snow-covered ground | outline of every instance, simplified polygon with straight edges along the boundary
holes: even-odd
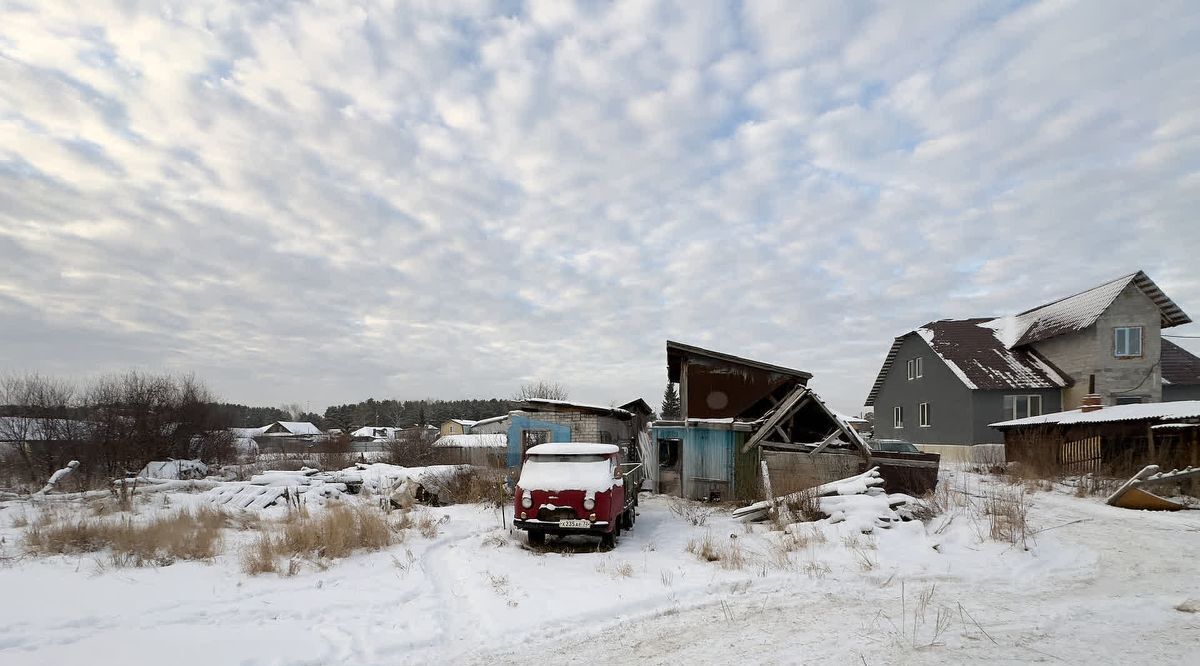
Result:
[[[21,557],[21,529],[10,525],[27,510],[21,503],[0,504],[0,649],[0,664],[236,664],[559,663],[627,663],[634,658],[648,663],[911,663],[967,661],[1195,664],[1200,646],[1200,614],[1175,608],[1199,597],[1200,513],[1137,513],[1105,506],[1100,500],[1042,491],[1029,496],[1029,550],[988,539],[987,519],[976,509],[952,511],[923,523],[903,523],[869,536],[854,533],[848,524],[816,523],[791,541],[764,525],[746,526],[717,510],[698,525],[673,511],[666,498],[644,497],[636,527],[609,553],[586,541],[533,553],[494,511],[473,505],[418,509],[441,521],[432,539],[410,529],[403,543],[285,576],[242,574],[238,555],[251,533],[226,530],[224,552],[210,563],[182,562],[155,568],[111,568],[103,555]],[[942,480],[981,498],[1002,482],[957,471]],[[202,503],[203,495],[171,494],[149,500],[142,513]],[[727,559],[708,563],[687,550],[707,539]],[[725,565],[736,550],[741,564]]]

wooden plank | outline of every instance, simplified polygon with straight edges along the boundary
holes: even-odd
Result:
[[[748,451],[766,438],[769,433],[773,432],[775,427],[795,409],[803,398],[808,395],[809,391],[806,387],[796,386],[785,398],[775,409],[775,410],[763,425],[750,437],[742,448],[743,453]]]
[[[814,455],[823,451],[834,441],[841,432],[841,428],[835,428],[835,430],[831,433],[814,449],[810,453],[810,455]]]

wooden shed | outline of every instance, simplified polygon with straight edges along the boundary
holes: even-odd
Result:
[[[1200,401],[1186,401],[1100,406],[1097,400],[1085,400],[1085,405],[1079,409],[996,423],[990,425],[1003,433],[1006,460],[1019,462],[1044,471],[1070,473],[1109,472],[1122,477],[1148,464],[1156,464],[1166,469],[1200,465],[1200,405]]]

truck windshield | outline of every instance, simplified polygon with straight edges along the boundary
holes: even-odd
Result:
[[[541,454],[529,456],[526,463],[538,463],[561,462],[569,463],[576,462],[599,462],[608,459],[603,455],[592,455],[594,454],[582,455],[550,454]]]

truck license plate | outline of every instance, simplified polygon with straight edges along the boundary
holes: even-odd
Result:
[[[589,521],[580,519],[565,519],[559,521],[559,526],[567,528],[590,528],[591,524]]]

